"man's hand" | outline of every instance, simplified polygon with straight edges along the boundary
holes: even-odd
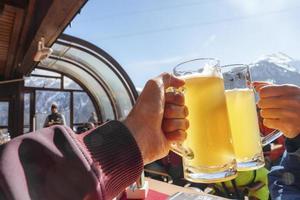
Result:
[[[184,95],[175,92],[165,93],[167,88],[172,87],[178,88],[184,85],[184,81],[166,73],[148,81],[145,87],[132,110],[124,122],[131,132],[136,140],[139,147],[142,153],[144,164],[150,163],[167,155],[170,149],[171,142],[183,141],[186,137],[186,133],[185,131],[189,125],[187,118],[188,112],[187,107],[184,106]]]
[[[260,99],[258,103],[258,107],[261,108],[260,115],[264,118],[263,121],[264,125],[270,128],[277,129],[283,132],[285,136],[289,138],[293,138],[297,136],[300,132],[300,87],[293,85],[273,85],[263,82],[254,82],[253,85],[257,92],[259,93]]]

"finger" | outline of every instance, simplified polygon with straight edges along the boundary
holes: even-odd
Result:
[[[168,73],[164,73],[162,74],[155,79],[160,80],[162,80],[162,82],[164,86],[165,90],[166,89],[170,87],[173,87],[178,88],[183,86],[185,82],[183,79],[180,79]]]
[[[300,95],[300,88],[294,85],[290,85],[286,84],[287,85],[268,85],[261,88],[259,92],[260,98],[276,97],[279,96],[298,95]]]
[[[258,102],[257,104],[259,108],[263,109],[270,108],[288,108],[292,110],[293,108],[298,109],[300,108],[300,95],[296,96],[284,96],[265,98],[261,98]]]
[[[273,84],[269,82],[257,81],[255,81],[251,83],[251,84],[256,91],[259,92],[262,87]]]
[[[162,130],[165,132],[172,132],[178,130],[186,130],[189,126],[189,121],[186,119],[164,119],[163,122],[162,126]]]
[[[166,99],[165,98],[166,103],[174,104],[176,105],[183,106],[185,102],[184,95],[183,93],[175,92],[168,92],[165,97]]]
[[[264,118],[272,119],[287,118],[298,118],[297,112],[296,114],[294,111],[285,109],[276,109],[270,108],[272,109],[263,109],[260,111],[260,115]]]
[[[188,113],[188,110],[186,106],[180,106],[172,104],[167,104],[165,105],[164,118],[169,119],[178,119],[187,117]]]
[[[264,119],[263,124],[269,128],[276,129],[282,131],[285,136],[289,138],[293,138],[297,136],[299,132],[299,128],[296,128],[298,127],[294,125],[299,123],[292,118],[289,119]]]
[[[264,126],[268,127],[268,128],[281,130],[285,127],[284,126],[281,121],[282,120],[276,119],[263,119],[263,122]]]
[[[185,131],[181,130],[175,130],[177,131],[170,132],[166,132],[165,135],[168,140],[171,141],[181,142],[185,140],[187,136],[187,133]]]

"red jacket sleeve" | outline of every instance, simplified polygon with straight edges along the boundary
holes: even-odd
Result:
[[[86,133],[79,135],[74,134],[69,128],[62,126],[55,126],[24,135],[16,138],[5,145],[0,146],[0,189],[1,197],[7,199],[25,200],[34,199],[54,199],[58,200],[63,199],[68,199],[72,200],[81,199],[98,199],[102,200],[111,199],[118,194],[137,179],[143,168],[142,157],[136,142],[126,127],[121,123],[116,121],[112,121],[98,128]]]

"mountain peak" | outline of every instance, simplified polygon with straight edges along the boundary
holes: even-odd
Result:
[[[300,61],[295,59],[294,59],[286,54],[281,52],[271,54],[260,57],[260,58],[250,65],[251,69],[252,80],[257,81],[267,81],[278,84],[294,84],[300,86]]]
[[[296,72],[300,72],[300,67],[299,62],[294,59],[286,54],[282,52],[277,52],[279,53],[275,53],[267,55],[262,56],[253,63],[252,62],[251,66],[256,66],[265,63],[273,64],[286,70]]]

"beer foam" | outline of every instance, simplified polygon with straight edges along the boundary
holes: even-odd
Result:
[[[223,78],[220,68],[213,66],[209,65],[205,65],[202,72],[198,72],[191,74],[189,74],[181,76],[181,78],[186,79],[202,77],[215,77],[223,79]]]

